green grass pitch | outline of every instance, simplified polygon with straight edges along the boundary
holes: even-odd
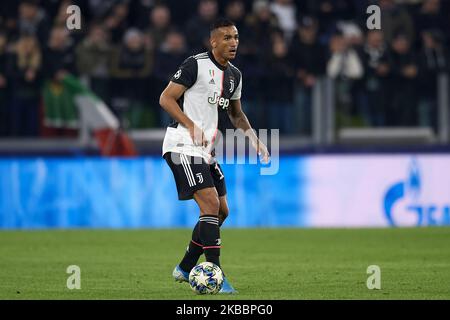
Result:
[[[221,235],[223,243],[221,262],[225,272],[240,294],[231,296],[196,296],[187,283],[175,283],[171,275],[173,268],[183,255],[191,233],[189,229],[145,230],[67,230],[45,231],[0,231],[0,299],[224,299],[450,299],[450,228],[430,228],[378,229],[223,229]],[[366,274],[368,265],[378,265],[381,269],[381,290],[369,290],[365,284],[370,274]],[[65,272],[69,265],[78,265],[81,269],[81,290],[69,290],[65,284],[70,275]]]

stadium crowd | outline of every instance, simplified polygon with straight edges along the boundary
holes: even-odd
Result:
[[[235,64],[243,73],[243,106],[255,128],[279,128],[283,134],[310,134],[312,89],[319,78],[326,76],[336,80],[337,124],[357,126],[436,126],[436,101],[437,75],[449,69],[450,1],[440,0],[254,0],[166,0],[44,0],[8,0],[0,2],[0,137],[66,135],[77,128],[76,114],[71,111],[61,81],[67,73],[77,76],[132,128],[164,127],[171,121],[158,104],[159,94],[185,57],[208,49],[209,25],[218,16],[227,17],[235,23],[240,33],[240,43]],[[81,10],[81,30],[67,30],[67,5],[76,4]],[[381,30],[368,30],[366,9],[373,3],[381,8]],[[50,112],[57,112],[59,117],[47,117]]]

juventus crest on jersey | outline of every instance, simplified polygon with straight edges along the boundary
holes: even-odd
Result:
[[[211,162],[211,153],[214,147],[214,143],[217,137],[219,121],[219,112],[226,112],[229,106],[231,100],[237,100],[241,98],[242,79],[241,72],[234,66],[230,63],[225,67],[218,63],[211,52],[206,52],[187,58],[176,73],[172,77],[171,81],[185,86],[187,89],[178,102],[183,111],[199,128],[203,130],[205,137],[209,143],[207,147],[199,146],[194,145],[187,128],[176,122],[172,123],[167,129],[163,144],[163,155],[168,152],[174,152],[181,153],[192,156],[198,156],[204,158],[206,162]]]

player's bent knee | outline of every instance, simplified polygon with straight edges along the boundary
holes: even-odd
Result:
[[[227,203],[226,197],[220,197],[219,199],[220,203],[219,214],[219,225],[221,226],[228,216],[229,212],[229,209]]]
[[[205,200],[205,208],[203,212],[206,214],[218,214],[220,205],[219,200],[217,197],[211,196]]]
[[[210,190],[204,189],[199,191],[194,194],[194,197],[200,208],[201,213],[204,214],[214,215],[218,215],[220,206],[220,202],[217,193],[214,189]]]
[[[214,215],[218,215],[220,205],[219,200],[216,196],[212,194],[213,195],[198,197],[197,202],[200,208],[200,211],[204,214]]]
[[[219,213],[219,223],[223,223],[223,221],[227,218],[229,214],[229,210],[228,207],[224,207],[226,208],[220,208]]]
[[[219,226],[222,226],[228,215],[229,214],[224,214],[220,212],[219,213]]]

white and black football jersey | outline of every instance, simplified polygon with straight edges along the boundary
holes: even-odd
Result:
[[[219,113],[227,111],[231,100],[238,100],[241,96],[242,80],[241,71],[230,63],[225,67],[219,64],[215,59],[212,52],[205,52],[186,59],[178,70],[171,79],[171,81],[185,86],[187,89],[177,103],[183,111],[197,126],[203,130],[206,138],[209,143],[207,147],[195,146],[187,128],[180,123],[174,122],[168,126],[163,143],[163,155],[168,152],[174,152],[181,153],[192,156],[199,156],[209,163],[213,160],[211,154],[212,153],[219,128]]]

